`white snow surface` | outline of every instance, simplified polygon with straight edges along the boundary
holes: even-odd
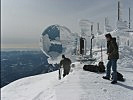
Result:
[[[85,71],[84,72],[82,68],[84,64],[85,63],[74,62],[75,66],[69,75],[64,78],[60,80],[58,80],[58,71],[52,72],[50,73],[33,76],[17,80],[18,81],[13,82],[6,86],[1,89],[1,100],[133,100],[133,52],[133,48],[127,46],[124,46],[120,47],[120,58],[118,61],[118,71],[123,74],[126,81],[124,82],[119,82],[118,80],[118,83],[114,85],[110,83],[112,81],[104,80],[103,81],[102,76],[106,74],[101,74]],[[98,53],[95,53],[95,57],[98,59],[96,63],[93,64],[97,64],[100,60],[100,52],[96,52]],[[106,66],[107,60],[107,58],[106,51],[103,52],[104,62]]]

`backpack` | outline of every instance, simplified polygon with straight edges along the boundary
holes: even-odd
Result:
[[[83,70],[93,72],[98,72],[98,68],[97,65],[84,65],[83,68]]]
[[[123,77],[123,75],[121,73],[117,72],[117,80],[120,81],[124,82],[125,80]],[[113,75],[112,73],[111,75]],[[113,79],[112,77],[111,79]]]
[[[103,62],[99,62],[98,67],[98,71],[101,72],[105,72],[105,67]]]

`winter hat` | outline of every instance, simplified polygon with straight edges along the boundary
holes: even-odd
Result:
[[[62,55],[62,58],[65,58],[65,55]]]
[[[111,34],[109,33],[104,36],[107,38],[112,38]]]

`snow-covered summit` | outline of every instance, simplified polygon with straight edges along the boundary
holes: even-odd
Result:
[[[74,62],[75,66],[69,75],[62,79],[63,80],[58,80],[58,71],[53,72],[45,74],[29,77],[18,80],[6,86],[1,89],[1,99],[4,100],[132,100],[133,98],[133,71],[133,48],[126,46],[121,46],[120,49],[120,58],[118,61],[118,71],[124,75],[124,78],[126,78],[126,82],[118,82],[118,84],[114,85],[110,84],[110,81],[105,80],[101,79],[104,74],[99,74],[85,71],[84,72],[82,68],[84,64],[80,64],[79,62]],[[98,60],[99,62],[100,58],[100,52],[96,52],[95,56]],[[107,59],[106,52],[103,52],[104,56],[103,55],[105,63],[106,65]],[[98,62],[93,63],[97,65]]]

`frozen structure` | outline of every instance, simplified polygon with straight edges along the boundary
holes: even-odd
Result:
[[[100,25],[101,24],[97,23],[97,35],[102,35],[104,33],[100,31]]]
[[[117,27],[118,30],[123,30],[128,28],[127,21],[123,21],[122,14],[122,5],[120,1],[118,1],[118,14]]]
[[[106,17],[105,20],[105,32],[109,32],[113,31],[113,29],[110,24],[109,21],[108,17]]]
[[[86,19],[83,19],[79,21],[79,23],[81,31],[77,45],[77,56],[76,60],[81,61],[83,61],[96,60],[93,58],[92,49],[94,42],[93,43],[94,38],[93,27],[93,22],[90,22],[90,21]]]
[[[131,34],[133,33],[133,31],[130,30],[132,30],[130,26],[131,26],[130,23],[131,25],[130,20],[131,22],[130,15],[130,7],[129,10],[129,25],[128,27],[128,22],[123,20],[122,11],[122,5],[120,1],[118,1],[118,16],[117,25],[117,29],[115,33],[115,34],[117,37],[117,39],[119,43],[119,45],[124,45],[133,46],[132,44],[129,44],[133,42],[131,41],[132,35]]]
[[[118,1],[118,13],[117,26],[117,36],[124,35],[125,36],[129,36],[129,33],[124,30],[128,29],[127,21],[125,21],[123,20],[122,11],[122,5],[120,1]]]
[[[62,54],[67,54],[72,52],[70,51],[72,51],[76,48],[75,44],[76,34],[72,33],[67,27],[58,25],[51,25],[42,32],[40,42],[40,47],[44,54],[46,54],[49,58],[54,59],[55,59],[61,55]]]
[[[123,21],[123,17],[122,4],[119,0],[118,3],[118,8],[117,13],[118,11],[118,16],[116,24],[116,28],[114,29],[113,30],[110,24],[109,26],[109,20],[106,16],[105,21],[105,29],[104,33],[107,34],[105,33],[110,33],[117,38],[117,41],[118,45],[124,45],[133,46],[132,43],[132,39],[131,38],[133,37],[132,33],[133,35],[133,29],[131,29],[131,25],[130,12],[130,7],[129,10],[129,24],[128,26],[128,22],[124,20]]]
[[[104,48],[106,48],[106,40],[104,35],[107,33],[111,33],[113,37],[116,37],[118,45],[124,45],[133,46],[132,40],[131,37],[133,37],[133,32],[130,26],[131,26],[130,20],[130,13],[129,14],[129,27],[127,21],[124,21],[123,19],[122,12],[122,8],[121,3],[122,2],[118,1],[118,19],[116,23],[116,27],[114,30],[110,24],[109,19],[107,16],[105,19],[104,33],[100,31],[99,23],[97,23],[97,31],[95,35],[94,28],[94,23],[86,19],[83,19],[79,21],[79,25],[81,30],[80,35],[71,32],[67,27],[58,25],[52,25],[45,29],[43,33],[41,35],[40,45],[41,49],[49,58],[56,59],[62,54],[66,54],[70,56],[73,55],[82,56],[80,57],[87,56],[92,57],[93,55],[93,48],[100,48],[101,46]],[[130,9],[129,11],[130,12]]]
[[[78,52],[79,50],[78,54],[85,55],[86,55],[87,51],[90,50],[91,44],[90,45],[91,35],[91,24],[92,24],[89,20],[85,19],[83,19],[79,21],[79,25],[81,30],[80,37],[78,45],[79,45],[78,48]]]

